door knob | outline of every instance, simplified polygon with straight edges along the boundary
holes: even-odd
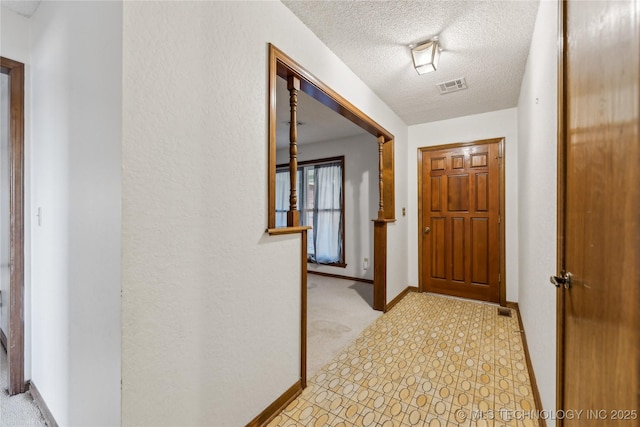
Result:
[[[424,233],[427,234],[431,231],[430,227],[425,227],[424,229]]]
[[[563,270],[561,272],[561,276],[551,276],[550,278],[550,282],[555,285],[554,286],[558,287],[563,286],[567,289],[571,288],[572,281],[572,274]]]

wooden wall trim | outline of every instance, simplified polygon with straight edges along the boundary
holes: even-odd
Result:
[[[24,380],[24,90],[25,72],[24,64],[0,56],[0,71],[10,77],[10,142],[10,237],[10,268],[9,325],[8,347],[9,394],[12,395],[26,392],[26,384]]]
[[[566,1],[558,1],[558,8],[558,71],[557,106],[558,110],[557,133],[557,235],[556,276],[563,269],[565,248],[564,241],[565,220],[566,178],[566,156],[565,135],[566,113],[565,102],[566,98],[566,77],[564,67],[565,62],[566,42],[565,32],[566,26]],[[564,292],[560,286],[556,291],[556,397],[556,409],[564,409]],[[563,427],[564,420],[557,420],[557,427]]]
[[[525,331],[518,303],[507,301],[505,306],[512,309],[516,312],[520,329],[524,352],[525,354],[526,363],[530,378],[534,400],[536,407],[540,412],[543,409],[535,375],[528,348]],[[546,420],[542,418],[538,418],[539,427],[546,427]]]
[[[388,208],[385,212],[385,219],[395,219],[394,194],[394,168],[393,164],[394,136],[384,128],[312,74],[290,57],[273,45],[269,43],[268,112],[269,129],[268,134],[269,143],[268,154],[269,158],[268,173],[268,229],[275,229],[275,181],[276,159],[276,84],[278,76],[288,81],[289,76],[294,76],[300,79],[300,90],[306,93],[329,108],[341,115],[372,135],[376,138],[383,137],[385,141],[384,145],[385,167],[384,180],[385,204]]]
[[[295,227],[283,227],[267,229],[266,232],[270,235],[276,235],[295,234],[305,232],[313,227],[310,226],[299,226]]]
[[[374,310],[385,311],[386,307],[387,268],[386,262],[387,256],[387,221],[383,220],[374,220],[374,289],[373,306]]]
[[[375,283],[374,282],[374,281],[370,279],[360,278],[348,276],[329,273],[321,272],[313,270],[308,270],[308,274],[334,278],[353,281],[361,282],[371,284]]]
[[[408,293],[413,292],[418,292],[418,287],[411,286],[407,286],[404,290],[399,293],[393,300],[388,303],[385,309],[385,313],[386,312],[390,310],[405,297]]]
[[[48,427],[58,427],[58,424],[53,415],[49,409],[44,399],[35,384],[30,380],[29,386],[29,390],[34,401],[43,416]]]
[[[246,427],[258,427],[265,426],[283,410],[290,403],[301,394],[303,388],[300,382],[297,382],[293,385],[263,411],[246,425]]]
[[[307,382],[307,301],[307,256],[308,252],[307,245],[307,232],[305,229],[301,234],[301,258],[300,262],[301,274],[301,319],[300,340],[301,344],[300,357],[300,383],[302,388],[306,388]]]

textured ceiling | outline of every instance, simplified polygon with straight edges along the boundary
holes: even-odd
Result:
[[[282,1],[306,25],[357,75],[409,125],[497,110],[516,106],[538,6],[538,0],[486,1],[296,1]],[[442,51],[438,71],[419,76],[412,66],[409,44],[425,40],[439,34]],[[436,84],[461,77],[466,78],[468,89],[443,95],[439,94]]]
[[[305,144],[335,140],[366,133],[363,129],[322,104],[305,93],[300,91],[298,95],[297,121],[304,123],[298,126],[298,144]],[[289,94],[285,79],[278,78],[276,88],[276,115],[277,149],[289,147],[289,127],[290,117]]]
[[[27,17],[31,17],[37,9],[41,1],[23,0],[1,0],[0,3],[2,6],[7,8],[19,14]]]

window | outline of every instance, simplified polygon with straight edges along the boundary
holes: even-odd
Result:
[[[297,185],[298,209],[300,213],[300,224],[314,227],[308,233],[308,262],[346,267],[344,256],[344,194],[343,190],[344,174],[344,157],[298,162]],[[276,227],[287,227],[287,213],[289,209],[290,179],[288,165],[279,165],[276,171]]]

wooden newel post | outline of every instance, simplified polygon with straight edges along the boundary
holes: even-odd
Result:
[[[287,227],[299,226],[299,212],[297,209],[297,141],[298,137],[297,132],[297,95],[300,88],[300,79],[296,76],[289,76],[287,86],[290,93],[290,145],[289,150],[290,158],[289,162],[290,178],[290,206],[287,215]]]
[[[384,168],[383,163],[383,148],[385,141],[384,136],[379,136],[377,140],[378,141],[379,157],[379,202],[378,219],[384,219],[384,181],[383,176],[384,178],[383,171]]]

